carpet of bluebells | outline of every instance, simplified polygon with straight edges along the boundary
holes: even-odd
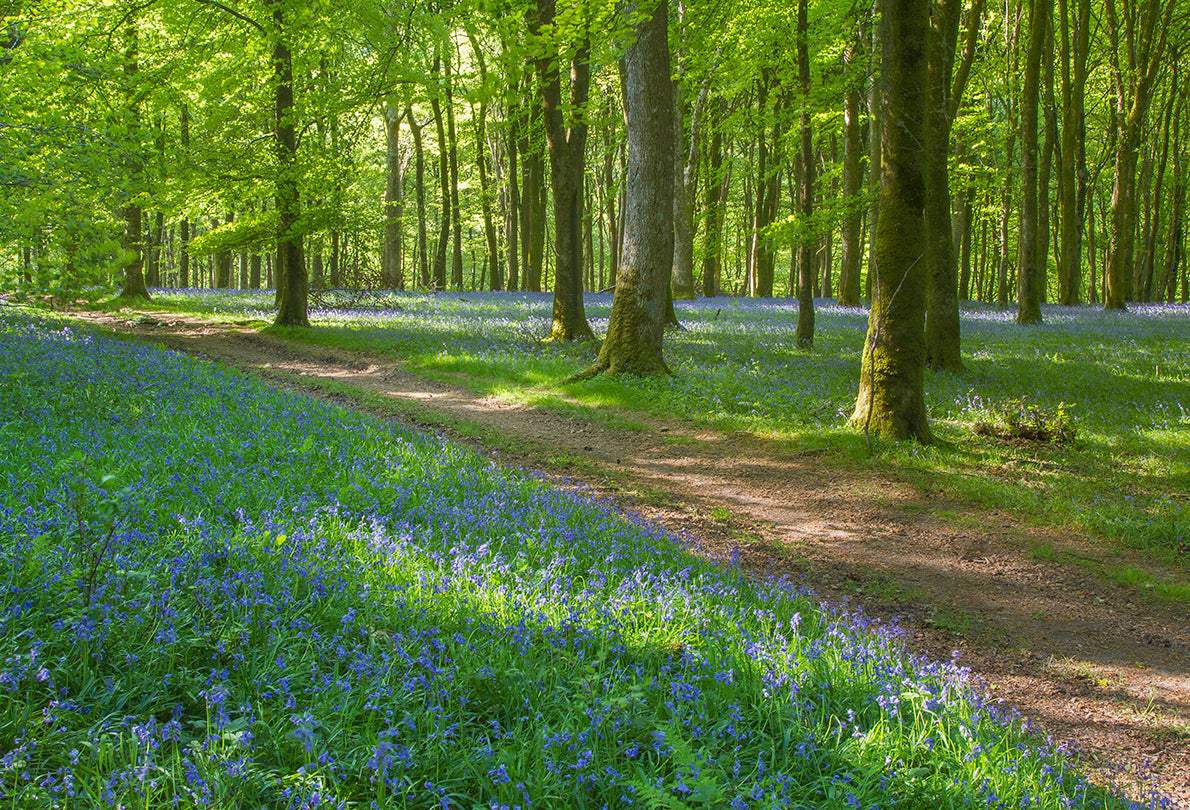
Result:
[[[1061,750],[1049,748],[971,687],[957,662],[932,663],[904,655],[896,631],[826,607],[785,581],[754,581],[691,556],[686,541],[617,516],[604,506],[492,467],[470,452],[333,405],[274,390],[216,365],[54,324],[6,315],[0,326],[0,807],[756,808],[1117,807],[1130,803],[1082,779]]]

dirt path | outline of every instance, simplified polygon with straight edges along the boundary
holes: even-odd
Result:
[[[651,421],[644,430],[615,429],[577,417],[482,397],[408,373],[388,359],[300,346],[229,324],[210,324],[159,312],[143,323],[117,315],[78,313],[96,325],[143,336],[176,349],[214,359],[286,386],[335,381],[400,402],[411,419],[468,442],[453,426],[467,423],[502,439],[497,450],[471,440],[503,463],[540,470],[562,480],[577,480],[631,510],[700,540],[709,556],[737,561],[751,572],[801,578],[824,599],[857,605],[878,618],[899,617],[913,647],[946,658],[954,651],[993,690],[1058,742],[1073,741],[1097,777],[1132,786],[1135,774],[1147,774],[1182,807],[1190,808],[1190,620],[1182,610],[1097,578],[1084,567],[1037,559],[1028,552],[1040,542],[1089,559],[1103,554],[1060,532],[1021,525],[1012,515],[967,509],[940,491],[926,491],[882,473],[833,465],[812,452],[784,452],[762,439]]]

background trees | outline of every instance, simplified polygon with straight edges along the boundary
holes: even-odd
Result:
[[[558,336],[585,337],[582,294],[615,286],[625,252],[627,142],[619,64],[631,15],[606,0],[516,0],[497,7],[471,0],[428,7],[373,0],[326,6],[288,0],[158,0],[152,4],[56,2],[6,5],[0,31],[0,276],[5,287],[74,295],[113,283],[133,295],[157,286],[264,285],[278,290],[278,321],[301,325],[306,317],[305,287],[551,290],[559,302]],[[962,370],[957,303],[969,298],[1017,308],[1022,323],[1036,321],[1043,301],[1123,307],[1134,301],[1186,298],[1186,91],[1179,86],[1190,8],[1185,0],[976,0],[934,3],[928,40],[930,115],[926,122],[928,207],[927,362],[936,369]],[[878,87],[886,77],[877,48],[887,18],[876,3],[816,0],[774,6],[754,0],[682,0],[668,17],[674,128],[674,293],[797,296],[811,346],[814,297],[856,305],[873,296],[872,242],[879,162]]]

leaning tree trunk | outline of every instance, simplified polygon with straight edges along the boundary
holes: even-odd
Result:
[[[668,3],[660,2],[652,14],[639,18],[634,39],[621,61],[628,143],[628,170],[625,186],[623,248],[607,335],[596,363],[579,377],[590,377],[605,371],[612,374],[660,375],[669,373],[662,354],[665,310],[673,253],[673,126],[672,121],[673,107],[668,40]]]
[[[546,54],[537,60],[537,70],[542,82],[543,112],[550,161],[555,223],[555,279],[551,339],[568,341],[585,340],[594,336],[585,316],[583,297],[583,188],[587,131],[585,116],[588,99],[590,70],[589,59],[589,35],[586,35],[571,59],[570,70],[571,78],[569,108],[577,113],[572,125],[566,126],[562,107],[559,59],[556,47],[548,48]],[[555,0],[538,0],[536,32],[542,28],[552,29],[555,15]]]
[[[883,44],[885,73],[884,77],[882,129],[882,174],[879,225],[875,237],[876,280],[865,347],[862,360],[860,385],[851,424],[866,432],[898,439],[913,438],[924,443],[932,441],[924,399],[925,344],[924,339],[925,301],[927,283],[925,211],[924,134],[928,75],[926,53],[930,9],[928,0],[886,0]]]

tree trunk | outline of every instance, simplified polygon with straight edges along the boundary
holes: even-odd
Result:
[[[1089,74],[1087,65],[1090,39],[1091,0],[1074,0],[1077,4],[1075,17],[1071,19],[1068,12],[1068,0],[1061,0],[1061,76],[1063,107],[1059,178],[1060,219],[1059,223],[1060,255],[1058,274],[1059,303],[1065,306],[1075,306],[1081,301],[1082,269],[1082,240],[1084,220],[1079,191],[1080,177],[1085,176],[1084,150],[1080,148],[1084,126],[1085,87]]]
[[[861,227],[862,212],[860,206],[863,177],[862,158],[862,129],[860,119],[862,82],[864,75],[862,55],[866,21],[857,18],[853,38],[849,41],[844,54],[846,88],[844,99],[843,174],[843,200],[842,253],[838,289],[838,303],[842,306],[857,307],[860,301]]]
[[[452,260],[451,283],[455,290],[461,289],[463,285],[463,271],[461,237],[461,216],[459,196],[458,165],[458,142],[455,122],[452,75],[451,68],[451,42],[445,47],[443,60],[446,100],[446,113],[450,186],[450,220],[452,236]]]
[[[445,291],[447,283],[446,269],[450,244],[452,215],[450,165],[445,123],[441,102],[438,96],[439,89],[435,88],[431,96],[431,105],[439,147],[439,182],[441,201],[438,235],[433,264],[433,282],[435,291]],[[435,55],[431,74],[436,82],[440,73],[442,61],[440,51]]]
[[[940,0],[933,5],[928,56],[929,85],[925,128],[926,162],[925,166],[928,288],[925,333],[927,364],[934,369],[961,372],[963,368],[961,353],[961,323],[959,313],[959,283],[953,239],[952,206],[949,179],[949,162],[951,131],[974,59],[982,14],[982,0],[975,1],[969,13],[964,52],[955,76],[955,54],[962,15],[962,3],[957,0]]]
[[[866,295],[870,300],[874,291],[876,276],[876,235],[878,226],[882,173],[882,68],[881,60],[886,22],[882,10],[882,0],[872,0],[872,46],[870,50],[870,63],[868,92],[869,128],[869,165],[868,186],[869,194],[868,223],[869,243],[868,269],[865,284]]]
[[[883,149],[880,216],[875,237],[876,279],[856,406],[850,423],[866,432],[897,439],[912,438],[924,443],[932,441],[924,400],[925,345],[924,340],[925,300],[927,287],[925,206],[924,145],[928,74],[926,53],[930,14],[928,0],[886,0],[884,23]]]
[[[126,159],[128,164],[128,181],[134,185],[139,184],[144,172],[144,158],[140,138],[140,112],[136,84],[139,71],[139,44],[137,23],[134,12],[129,18],[125,30],[125,49],[123,67],[125,114]],[[121,298],[150,298],[145,281],[144,267],[143,210],[141,206],[130,199],[123,207],[124,228],[121,243],[124,265],[123,282]]]
[[[403,162],[400,146],[400,127],[404,112],[391,102],[385,106],[386,160],[385,214],[381,260],[381,276],[384,286],[392,290],[403,290],[405,286],[403,263]]]
[[[503,289],[503,280],[500,273],[499,250],[492,206],[493,193],[491,187],[488,156],[486,123],[487,113],[487,94],[481,96],[477,115],[472,116],[475,128],[476,148],[476,159],[480,188],[480,197],[483,219],[486,250],[486,260],[490,289],[495,290]],[[476,60],[481,84],[485,89],[488,83],[485,57],[474,35],[469,33],[473,56]]]
[[[658,3],[652,15],[628,14],[629,19],[637,17],[635,36],[621,62],[628,141],[628,172],[625,186],[623,251],[608,330],[596,363],[581,376],[588,377],[605,371],[612,374],[658,375],[669,373],[662,354],[665,308],[673,255],[673,106],[668,39],[667,3]]]
[[[712,133],[705,196],[706,237],[703,260],[703,295],[709,297],[719,294],[721,274],[722,232],[726,209],[726,197],[729,180],[729,170],[724,170],[723,135],[720,126],[716,125]],[[726,103],[721,100],[718,105],[719,117],[725,112]]]
[[[812,349],[815,327],[814,296],[814,274],[812,262],[816,238],[811,223],[814,209],[815,175],[816,170],[810,108],[811,82],[809,52],[808,0],[798,0],[797,46],[801,95],[800,132],[800,167],[799,212],[803,226],[798,247],[798,299],[799,303],[795,344],[802,349]]]
[[[584,32],[583,40],[575,51],[570,64],[571,81],[568,106],[575,116],[568,128],[563,114],[558,46],[553,42],[536,61],[542,88],[543,114],[550,160],[555,222],[555,279],[551,339],[569,341],[590,339],[594,336],[585,316],[583,296],[583,213],[585,162],[587,127],[585,120],[589,89],[589,34]],[[542,27],[552,31],[555,20],[555,0],[537,0],[536,35]]]
[[[298,146],[294,108],[292,57],[287,40],[281,0],[267,0],[273,11],[273,60],[275,88],[275,107],[274,130],[277,157],[276,208],[278,215],[277,267],[279,306],[275,324],[283,326],[308,327],[308,283],[303,253],[302,236],[298,230],[301,215],[300,194],[301,169],[297,159]]]
[[[415,195],[417,214],[417,244],[418,282],[422,289],[430,289],[432,284],[428,250],[428,233],[425,188],[425,164],[422,131],[426,124],[418,125],[413,115],[411,105],[407,105],[405,111],[414,143],[415,169]]]
[[[1042,322],[1041,304],[1041,279],[1040,264],[1045,258],[1040,245],[1038,175],[1038,110],[1040,102],[1041,63],[1049,21],[1049,7],[1053,0],[1033,0],[1030,15],[1030,35],[1024,74],[1021,113],[1021,130],[1022,192],[1020,226],[1021,235],[1019,269],[1017,322],[1021,324],[1037,324]]]

